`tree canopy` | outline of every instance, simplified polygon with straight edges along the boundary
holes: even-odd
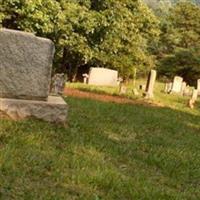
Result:
[[[173,76],[176,72],[188,79],[192,76],[185,72],[190,69],[198,74],[199,56],[200,18],[199,5],[189,2],[161,1],[151,0],[147,1],[133,0],[38,0],[0,0],[0,26],[8,28],[32,32],[39,36],[47,37],[54,41],[56,48],[56,52],[54,64],[54,70],[68,73],[69,80],[75,80],[78,69],[88,66],[99,67],[107,67],[113,69],[117,69],[124,78],[128,78],[132,76],[135,68],[142,75],[152,68],[157,66],[161,75]],[[190,60],[184,61],[185,55],[189,56]],[[182,68],[188,69],[181,71]]]
[[[161,73],[170,77],[176,75],[174,74],[181,75],[188,83],[195,84],[197,78],[200,77],[200,16],[200,7],[192,3],[185,2],[181,2],[171,9],[169,14],[163,25],[162,29],[163,29],[162,33],[161,40],[162,51],[163,55],[161,60],[159,69]]]

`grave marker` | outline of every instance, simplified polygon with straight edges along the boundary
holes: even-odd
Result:
[[[17,120],[28,118],[36,118],[51,122],[57,122],[62,123],[66,121],[67,115],[67,105],[61,97],[55,96],[49,96],[51,73],[54,51],[54,43],[47,39],[37,37],[32,34],[19,31],[4,29],[0,29],[0,118],[5,116],[12,119]]]
[[[153,98],[154,96],[153,91],[154,93],[154,87],[156,79],[157,74],[156,70],[151,70],[149,74],[146,86],[146,92],[145,97],[148,98]]]
[[[105,68],[91,68],[89,74],[88,84],[96,85],[113,86],[117,86],[119,85],[118,78],[118,72],[115,70],[113,70]]]
[[[54,44],[49,40],[44,38],[36,37],[34,34],[17,31],[6,29],[0,29],[0,97],[7,98],[25,99],[38,100],[46,100],[48,96],[50,82],[51,80],[51,73],[52,61],[54,53]]]
[[[175,76],[173,81],[172,88],[171,92],[174,93],[172,92],[177,93],[181,93],[182,84],[183,80],[183,78],[179,76]]]
[[[194,105],[197,100],[198,96],[198,90],[196,89],[194,89],[192,95],[191,99],[189,101],[189,106],[192,110],[194,107]]]
[[[170,93],[172,88],[172,82],[168,83],[166,83],[165,86],[164,92],[166,93]]]
[[[198,79],[197,82],[197,87],[198,93],[200,96],[200,79]]]
[[[187,83],[186,82],[182,82],[181,90],[181,94],[184,95],[184,92],[187,86]]]

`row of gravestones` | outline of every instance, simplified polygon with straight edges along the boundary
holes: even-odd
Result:
[[[191,90],[191,87],[187,85],[187,83],[183,81],[183,78],[178,76],[175,76],[173,82],[169,83],[166,83],[164,92],[171,94],[171,93],[175,93],[191,97],[189,100],[188,104],[190,108],[194,108],[194,105],[197,100],[197,99],[200,94],[200,79],[197,80],[197,85],[196,89]],[[155,70],[151,70],[151,71],[149,74],[146,86],[142,85],[139,88],[145,90],[145,97],[149,99],[154,97],[154,86],[156,79],[156,72]]]
[[[175,75],[173,82],[167,83],[166,83],[164,92],[165,91],[167,93],[175,93],[180,94],[186,96],[190,96],[192,95],[192,91],[190,86],[185,82],[184,82],[182,77],[176,76]],[[197,80],[197,85],[196,89],[200,95],[200,79]]]
[[[145,91],[144,95],[146,99],[152,99],[154,96],[154,87],[156,80],[157,74],[156,70],[151,70],[148,76],[148,77],[146,85],[140,85],[139,89]],[[126,94],[127,90],[126,86],[124,85],[122,80],[121,79],[119,86],[119,93],[123,95],[124,94]],[[138,96],[139,94],[138,90],[135,87],[132,91],[134,95]]]
[[[166,82],[165,89],[165,93],[175,93],[187,96],[191,96],[191,98],[189,101],[189,106],[194,109],[194,103],[196,102],[197,98],[200,93],[200,78],[197,82],[197,89],[191,90],[191,86],[187,86],[186,82],[184,82],[182,77],[176,76],[175,75],[173,82],[167,83]],[[146,99],[152,99],[154,96],[154,87],[156,79],[157,73],[155,70],[151,70],[148,77],[146,85],[142,85],[141,84],[140,89],[145,90],[145,91],[144,95]],[[62,93],[64,82],[65,84],[64,74],[56,74],[53,79],[52,89],[53,93],[57,94]],[[93,76],[98,77],[93,79],[96,80],[100,81],[101,79],[100,84],[101,86],[103,78],[99,79],[98,80],[99,75],[102,73],[106,74],[108,70],[106,69],[97,68],[97,69],[93,71],[95,72]],[[120,80],[119,89],[119,93],[122,95],[126,94],[127,90],[126,86],[123,84],[122,79],[118,79],[116,78],[116,80]],[[132,92],[137,96],[139,94],[136,88],[134,88]],[[113,79],[109,79],[110,77],[108,73],[108,81]],[[95,81],[97,82],[94,83],[98,85],[99,82]],[[100,73],[98,73],[99,71],[100,69]]]
[[[66,102],[59,96],[55,96],[49,95],[52,65],[54,54],[54,43],[48,39],[37,37],[30,33],[28,33],[6,29],[0,29],[0,117],[10,118],[16,120],[28,118],[35,118],[45,120],[45,121],[62,123],[66,121],[68,108]]]
[[[182,77],[176,76],[175,75],[173,82],[169,83],[166,83],[165,88],[165,92],[168,93],[176,93],[185,96],[191,96],[191,97],[189,101],[189,106],[190,108],[194,108],[194,105],[197,99],[200,94],[200,79],[197,80],[197,86],[196,88],[192,90],[190,86],[185,82],[184,82]]]

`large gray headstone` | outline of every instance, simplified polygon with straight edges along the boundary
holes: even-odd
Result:
[[[52,42],[48,39],[41,38],[29,33],[24,32],[5,29],[0,29],[0,97],[7,98],[27,99],[38,100],[43,100],[47,99],[49,92],[49,88],[50,84],[52,63],[54,52],[54,46]]]

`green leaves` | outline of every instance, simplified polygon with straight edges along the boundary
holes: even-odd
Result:
[[[153,65],[153,60],[148,49],[149,41],[152,41],[151,37],[158,37],[159,33],[158,21],[154,15],[145,4],[137,0],[132,1],[128,0],[105,0],[101,1],[91,0],[29,0],[8,0],[0,3],[3,10],[0,15],[0,20],[6,28],[18,29],[33,32],[39,36],[48,37],[54,41],[56,45],[56,54],[55,63],[57,67],[62,68],[62,71],[77,71],[77,68],[86,65],[100,66],[118,69],[122,76],[128,78],[135,67],[142,70],[147,69]]]
[[[167,21],[162,28],[163,33],[161,39],[163,49],[162,50],[164,55],[160,63],[160,73],[172,77],[175,75],[179,75],[183,77],[187,82],[195,86],[196,86],[196,81],[200,75],[200,64],[199,60],[200,54],[199,48],[200,50],[200,7],[194,4],[187,2],[177,3],[177,5],[171,9]]]

